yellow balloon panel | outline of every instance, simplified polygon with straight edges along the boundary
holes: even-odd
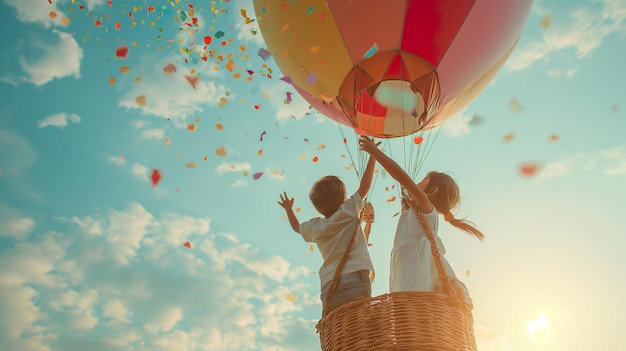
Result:
[[[272,0],[254,2],[255,9],[260,29],[268,47],[272,49],[274,59],[285,75],[289,76],[295,84],[318,98],[323,93],[336,97],[342,82],[347,73],[351,70],[353,64],[339,32],[333,16],[326,6],[326,1],[314,0],[291,2]]]

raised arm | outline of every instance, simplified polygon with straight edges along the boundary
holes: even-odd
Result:
[[[361,150],[367,152],[373,158],[403,187],[408,191],[411,197],[415,200],[417,205],[421,211],[427,213],[432,211],[432,205],[426,193],[420,189],[407,173],[394,161],[381,151],[371,139],[366,137],[362,137],[359,141]]]
[[[292,228],[296,233],[300,233],[300,224],[293,210],[294,198],[289,198],[285,191],[283,196],[281,193],[280,198],[282,200],[277,203],[285,209],[289,222]]]
[[[361,179],[360,185],[357,191],[362,199],[365,198],[371,186],[373,178],[374,168],[376,160],[374,157],[370,156],[365,170]]]

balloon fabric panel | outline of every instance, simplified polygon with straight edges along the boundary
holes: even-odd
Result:
[[[338,28],[352,61],[356,65],[362,60],[366,52],[376,43],[378,53],[399,49],[402,35],[407,3],[408,0],[400,0],[388,1],[383,4],[380,0],[361,0],[357,1],[335,0],[328,0],[328,6],[332,12]]]
[[[441,89],[442,103],[446,103],[455,97],[465,87],[491,67],[509,50],[512,43],[516,42],[521,33],[532,4],[532,0],[482,0],[475,3],[463,24],[437,68]]]

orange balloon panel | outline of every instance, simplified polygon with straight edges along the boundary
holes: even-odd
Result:
[[[471,102],[493,77],[505,62],[519,38],[532,4],[532,0],[398,0],[383,2],[376,0],[311,0],[303,1],[253,0],[259,25],[268,48],[283,73],[290,78],[295,89],[314,107],[329,117],[354,128],[357,133],[386,138],[406,135],[436,126]]]

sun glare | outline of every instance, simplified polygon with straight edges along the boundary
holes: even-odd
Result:
[[[526,326],[530,339],[537,341],[541,341],[545,340],[548,336],[550,328],[550,325],[546,315],[541,313],[536,316],[534,320],[528,321]]]

